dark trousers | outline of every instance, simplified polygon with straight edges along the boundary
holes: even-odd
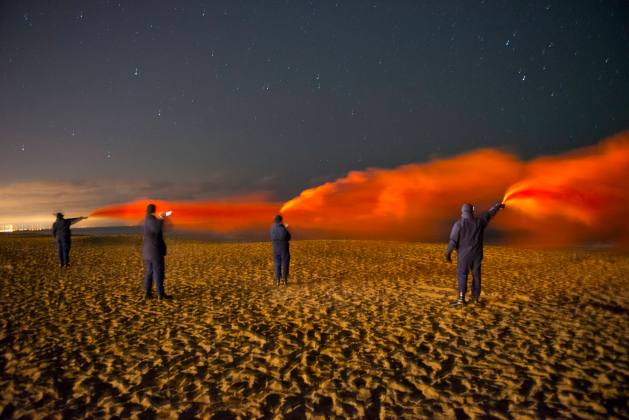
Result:
[[[70,261],[69,253],[70,255],[71,242],[67,240],[56,240],[59,261],[62,266],[68,266]]]
[[[275,279],[278,280],[281,278],[287,280],[289,275],[290,252],[274,252],[273,257],[274,259]]]
[[[463,259],[457,261],[457,267],[458,287],[459,293],[465,294],[467,291],[467,283],[468,273],[472,271],[472,297],[479,297],[481,290],[481,267],[482,257],[472,259]]]
[[[165,268],[164,259],[162,258],[157,260],[144,260],[145,271],[144,280],[144,288],[146,293],[150,294],[152,291],[152,285],[154,281],[156,286],[158,296],[164,296],[164,286]]]

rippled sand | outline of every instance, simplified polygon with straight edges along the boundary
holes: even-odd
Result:
[[[44,415],[151,416],[178,417],[283,416],[452,417],[627,417],[627,387],[629,376],[629,256],[612,252],[536,251],[487,246],[483,271],[484,306],[449,307],[455,296],[455,266],[442,262],[444,245],[345,241],[298,241],[292,244],[293,282],[287,287],[272,287],[269,244],[211,244],[169,239],[166,287],[173,301],[141,301],[142,270],[139,237],[75,238],[72,252],[73,266],[65,271],[57,267],[52,239],[0,237],[0,390],[0,416]]]

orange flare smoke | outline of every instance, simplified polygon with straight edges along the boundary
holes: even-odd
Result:
[[[509,217],[500,226],[520,235],[527,243],[540,243],[552,245],[561,245],[597,241],[629,244],[629,203],[626,195],[629,190],[629,133],[625,132],[607,140],[600,145],[583,149],[560,156],[539,158],[528,163],[522,180],[507,189],[504,200],[508,208],[516,210],[520,218]]]
[[[100,217],[121,219],[133,222],[140,222],[144,217],[147,204],[152,202],[156,205],[158,213],[167,210],[173,210],[173,215],[169,218],[176,226],[189,229],[200,229],[223,233],[228,233],[236,231],[257,230],[267,226],[279,207],[280,203],[272,203],[263,201],[249,202],[177,202],[146,200],[142,200],[100,209],[92,212],[91,217]]]
[[[363,171],[351,172],[347,177],[304,191],[301,195],[285,204],[281,210],[289,220],[298,221],[300,226],[335,237],[362,237],[394,239],[413,239],[434,240],[443,239],[452,223],[458,216],[462,202],[472,202],[485,207],[499,200],[508,184],[519,179],[522,167],[515,157],[499,151],[484,149],[447,159],[437,160],[424,164],[408,164],[395,169],[370,169]]]
[[[503,231],[506,238],[534,245],[563,245],[597,241],[615,242],[629,245],[629,207],[626,194],[629,189],[629,133],[623,133],[597,146],[554,157],[546,157],[524,162],[507,153],[491,149],[482,149],[450,158],[434,160],[424,164],[411,164],[392,169],[371,169],[351,172],[345,177],[304,191],[298,196],[283,204],[262,200],[231,202],[155,202],[159,210],[174,210],[173,220],[178,226],[206,229],[222,233],[237,231],[266,229],[276,212],[281,211],[299,237],[331,237],[424,240],[445,240],[453,221],[458,217],[461,203],[473,202],[480,211],[497,201],[502,195],[507,207],[493,222],[493,227]],[[92,215],[138,221],[142,219],[148,200],[97,210]]]

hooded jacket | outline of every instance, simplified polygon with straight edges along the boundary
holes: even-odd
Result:
[[[157,219],[153,214],[148,214],[145,219],[143,234],[143,259],[154,261],[162,259],[167,253],[166,245],[163,238],[163,224],[165,222],[161,219]]]
[[[71,225],[78,222],[83,219],[80,217],[76,218],[72,218],[66,219],[62,217],[58,217],[56,221],[53,223],[52,230],[52,234],[57,241],[70,241],[71,237]]]
[[[274,253],[285,253],[289,252],[289,242],[291,239],[290,233],[287,229],[284,224],[280,223],[275,223],[271,226],[270,235],[271,239]]]
[[[483,249],[484,231],[490,221],[500,209],[501,203],[497,203],[481,216],[477,218],[472,211],[463,211],[461,219],[454,223],[451,232],[447,250],[447,254],[450,254],[453,250],[457,250],[457,261],[469,261],[483,257]]]

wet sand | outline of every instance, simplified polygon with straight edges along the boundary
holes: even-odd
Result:
[[[166,290],[174,296],[173,301],[142,300],[140,242],[138,237],[74,237],[70,269],[58,269],[52,238],[0,237],[0,410],[2,417],[27,415],[180,417],[398,417],[479,417],[488,415],[500,418],[574,417],[601,418],[629,416],[627,401],[629,377],[629,256],[613,251],[539,251],[487,246],[483,270],[483,306],[449,307],[455,296],[455,266],[442,261],[445,245],[386,242],[336,241],[299,241],[292,243],[293,273],[289,287],[273,287],[269,244],[216,244],[168,239]]]

